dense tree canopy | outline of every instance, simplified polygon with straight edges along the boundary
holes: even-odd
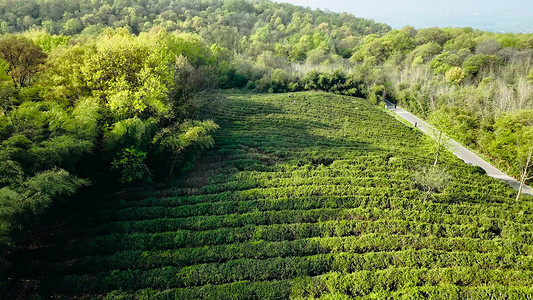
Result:
[[[18,87],[23,87],[29,85],[34,75],[37,73],[44,62],[47,56],[40,47],[36,46],[30,39],[21,36],[5,35],[0,38],[0,59],[3,59],[8,65],[7,71],[9,76],[13,79],[14,84]]]
[[[0,136],[0,206],[0,247],[6,252],[10,234],[26,225],[36,223],[42,213],[55,202],[63,200],[91,182],[99,184],[136,183],[168,178],[168,174],[175,173],[189,150],[196,152],[212,145],[209,133],[218,127],[211,121],[190,120],[194,113],[194,93],[210,87],[205,82],[213,78],[214,71],[210,67],[214,62],[212,53],[199,36],[192,34],[170,34],[161,28],[136,36],[124,29],[108,29],[102,34],[67,44],[67,40],[39,32],[28,33],[29,37],[8,35],[0,37],[0,52],[3,58],[0,80],[1,93]],[[47,45],[48,57],[37,44]]]

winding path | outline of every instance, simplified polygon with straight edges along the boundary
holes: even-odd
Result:
[[[478,166],[485,170],[488,176],[504,181],[518,191],[520,185],[519,181],[505,174],[454,140],[447,137],[445,146],[466,163],[470,165]],[[400,107],[396,107],[392,102],[385,100],[387,108],[409,122],[414,125],[420,130],[436,140],[438,132],[438,130],[414,115]],[[528,195],[533,196],[533,188],[524,185],[522,193]]]

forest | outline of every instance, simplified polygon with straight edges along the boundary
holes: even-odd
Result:
[[[223,130],[210,113],[201,113],[206,100],[221,89],[270,94],[318,91],[363,98],[378,107],[387,99],[426,119],[447,134],[486,158],[503,171],[531,183],[533,167],[529,159],[533,150],[533,34],[486,32],[469,28],[414,28],[410,26],[398,29],[348,14],[317,10],[263,0],[27,0],[0,0],[0,217],[0,275],[6,276],[8,261],[4,258],[13,249],[17,236],[39,223],[40,217],[51,208],[94,186],[125,187],[168,181],[193,169],[193,161],[214,145],[216,130]]]

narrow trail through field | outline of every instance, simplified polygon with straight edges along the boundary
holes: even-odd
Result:
[[[445,146],[466,163],[470,165],[478,166],[485,170],[488,176],[504,181],[518,191],[520,185],[519,181],[502,172],[483,159],[454,140],[446,136],[446,141]],[[412,124],[420,130],[434,139],[438,139],[439,131],[435,128],[419,118],[402,108],[397,106],[389,101],[385,100],[387,108]],[[523,187],[522,193],[528,195],[533,196],[533,189],[527,185]]]

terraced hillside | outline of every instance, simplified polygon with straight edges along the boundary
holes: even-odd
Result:
[[[446,166],[451,179],[445,188],[430,194],[415,180],[417,171],[432,164],[434,159],[433,146],[423,135],[361,99],[318,93],[298,93],[289,98],[287,94],[275,95],[220,94],[205,105],[204,117],[214,119],[221,127],[215,134],[216,146],[199,159],[190,175],[172,188],[145,195],[132,195],[124,199],[107,202],[90,217],[63,233],[54,235],[47,245],[21,253],[30,266],[17,269],[16,277],[38,286],[31,293],[45,297],[90,297],[162,299],[212,299],[361,298],[450,299],[520,299],[533,297],[533,204],[529,197],[516,204],[513,190],[446,153],[440,163]]]

